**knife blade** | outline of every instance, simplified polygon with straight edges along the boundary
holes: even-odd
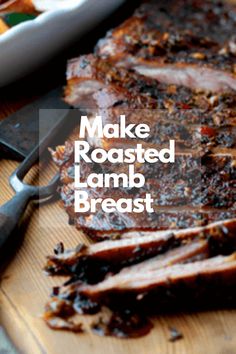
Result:
[[[43,136],[47,134],[60,118],[59,112],[69,108],[67,104],[63,102],[61,98],[62,94],[62,88],[58,88],[51,91],[47,94],[39,99],[23,107],[23,108],[9,116],[0,123],[0,151],[2,150],[4,154],[3,156],[9,158],[15,158],[21,160],[29,154],[36,146],[43,137]],[[39,123],[39,111],[42,109],[52,109],[51,114],[41,115]],[[42,117],[46,117],[43,120]]]

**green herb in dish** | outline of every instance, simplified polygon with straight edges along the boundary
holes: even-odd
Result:
[[[5,22],[9,27],[13,27],[23,22],[30,21],[36,18],[37,16],[32,14],[18,13],[11,13],[3,15],[3,18]]]

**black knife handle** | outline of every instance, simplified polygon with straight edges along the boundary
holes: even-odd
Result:
[[[13,239],[14,233],[24,213],[29,202],[32,198],[32,193],[29,189],[25,189],[15,195],[12,199],[2,206],[0,208],[0,256],[2,256],[4,249],[5,251],[6,246],[10,246],[10,243],[14,241]]]
[[[10,159],[18,161],[22,161],[24,159],[24,155],[18,151],[14,150],[12,147],[8,146],[2,142],[0,140],[0,159]]]

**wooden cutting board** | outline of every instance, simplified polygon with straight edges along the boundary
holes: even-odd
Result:
[[[206,312],[188,314],[168,315],[159,317],[155,322],[155,327],[149,335],[140,339],[121,340],[107,337],[103,338],[88,332],[84,334],[76,334],[60,331],[53,331],[47,327],[41,317],[52,287],[60,284],[64,280],[58,277],[52,278],[46,276],[42,271],[46,255],[51,254],[54,246],[58,241],[63,241],[66,247],[74,247],[80,242],[88,242],[87,238],[68,224],[68,218],[58,201],[40,206],[30,205],[18,236],[24,236],[23,241],[15,256],[9,263],[1,275],[0,292],[0,323],[5,329],[19,351],[28,354],[46,353],[51,354],[104,354],[105,352],[113,354],[161,354],[170,353],[187,354],[191,353],[198,354],[236,354],[236,311],[230,310]],[[0,160],[0,203],[4,203],[13,195],[8,185],[8,177],[17,165],[17,162]],[[169,341],[170,334],[169,327],[177,328],[182,334],[184,338],[173,343]],[[0,104],[1,115],[3,116],[14,110],[20,104]],[[37,172],[35,169],[28,178],[30,182],[36,179]],[[85,328],[91,320],[90,315],[84,321]],[[48,178],[47,173],[41,174],[43,180]]]

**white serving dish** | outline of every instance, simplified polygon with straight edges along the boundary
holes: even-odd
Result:
[[[12,28],[0,36],[0,87],[8,84],[28,74],[57,54],[71,41],[82,36],[100,22],[125,1],[123,0],[78,0],[76,5],[72,5],[69,7],[46,12],[43,13],[34,20],[22,23]]]

